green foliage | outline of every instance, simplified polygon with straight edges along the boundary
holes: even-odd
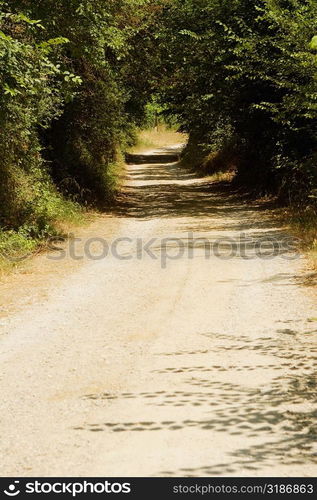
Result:
[[[313,50],[317,50],[317,36],[315,35],[312,39],[310,43],[310,48]]]
[[[64,77],[58,65],[47,57],[47,51],[35,43],[33,33],[37,30],[42,30],[42,24],[22,14],[15,15],[7,11],[7,5],[0,1],[0,21],[2,29],[0,35],[0,126],[1,130],[0,141],[0,203],[1,207],[0,220],[1,227],[17,229],[28,226],[30,230],[30,235],[37,235],[48,233],[56,215],[52,205],[59,206],[62,202],[49,178],[41,153],[41,147],[38,135],[38,129],[47,127],[52,120],[60,115],[63,102],[63,93]]]
[[[113,200],[112,185],[108,183],[107,169],[115,163],[119,150],[129,143],[136,123],[140,124],[144,116],[144,107],[149,97],[151,86],[145,79],[140,81],[138,70],[140,63],[140,56],[136,51],[136,41],[142,35],[146,41],[149,36],[152,15],[151,4],[146,0],[125,0],[105,2],[101,0],[75,0],[71,2],[67,0],[43,0],[39,3],[28,0],[24,0],[27,16],[41,19],[45,26],[45,34],[38,32],[37,37],[38,46],[48,53],[53,52],[57,45],[62,44],[57,53],[59,63],[63,69],[64,81],[80,85],[77,91],[67,96],[66,102],[60,117],[52,123],[48,130],[42,134],[41,139],[45,147],[45,157],[49,162],[53,179],[63,193],[82,203],[97,204],[103,206]],[[19,8],[20,1],[12,2]]]
[[[315,0],[200,0],[175,0],[165,9],[161,24],[160,44],[164,60],[168,62],[168,71],[163,84],[163,97],[169,104],[170,112],[176,114],[184,129],[191,133],[191,143],[199,144],[206,152],[224,149],[231,143],[238,170],[238,179],[258,191],[278,191],[286,200],[307,199],[317,183],[315,156],[317,141],[316,126],[317,122],[316,25],[317,5]]]
[[[145,114],[144,108],[153,90],[153,83],[139,78],[142,61],[137,48],[139,40],[152,40],[153,5],[146,0],[122,0],[105,2],[101,0],[44,0],[37,2],[30,0],[0,0],[0,228],[31,238],[42,238],[52,233],[58,219],[71,218],[79,209],[79,204],[106,205],[113,199],[116,188],[115,165],[119,163],[120,150],[131,143],[136,125],[141,123]],[[144,46],[142,55],[150,58],[150,49]]]

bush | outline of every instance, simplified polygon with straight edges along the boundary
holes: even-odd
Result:
[[[153,84],[139,77],[142,60],[136,48],[136,40],[153,40],[152,26],[155,13],[147,0],[125,0],[105,2],[101,0],[44,0],[37,2],[30,0],[0,0],[0,89],[0,207],[0,227],[14,239],[11,230],[16,231],[17,238],[41,239],[54,232],[60,219],[71,219],[80,213],[80,205],[105,206],[112,202],[117,188],[116,171],[120,166],[123,150],[135,140],[135,130],[145,115],[144,107],[153,91]],[[151,57],[144,43],[142,56]]]
[[[277,193],[285,200],[294,200],[300,197],[303,202],[311,203],[316,183],[315,152],[317,148],[317,130],[316,25],[317,5],[315,0],[218,0],[176,0],[169,3],[163,14],[160,40],[163,60],[168,62],[168,71],[163,83],[163,96],[169,104],[170,112],[177,115],[179,121],[205,152],[225,151],[237,160],[238,181],[259,193]]]
[[[0,2],[0,18],[3,31],[0,31],[0,85],[1,89],[0,96],[0,203],[1,207],[0,220],[1,227],[16,229],[23,227],[30,227],[30,233],[35,236],[49,232],[49,228],[55,218],[54,207],[63,206],[63,200],[57,192],[48,175],[46,165],[41,154],[42,150],[39,139],[38,129],[47,127],[50,122],[60,114],[63,98],[61,90],[63,77],[59,68],[48,56],[50,47],[65,42],[61,39],[49,41],[45,47],[34,42],[33,32],[40,29],[40,23],[32,20],[25,16],[12,13],[6,10],[6,3]]]

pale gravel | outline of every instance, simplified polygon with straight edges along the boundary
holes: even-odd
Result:
[[[230,260],[204,258],[203,249],[198,249],[193,260],[182,258],[168,263],[167,269],[161,269],[160,261],[148,258],[123,261],[110,257],[101,261],[72,263],[70,258],[52,264],[45,255],[37,258],[41,264],[41,280],[34,279],[34,269],[26,276],[16,276],[0,286],[2,300],[1,333],[1,476],[315,476],[317,472],[316,419],[316,342],[317,326],[316,297],[314,289],[303,284],[310,275],[304,256],[292,262],[280,256],[270,260],[234,258]],[[129,205],[100,220],[83,233],[83,237],[140,237],[144,238],[185,237],[188,232],[214,240],[222,236],[237,237],[242,231],[257,237],[268,233],[283,236],[283,230],[273,225],[270,213],[238,202],[207,188],[207,181],[195,179],[174,165],[130,165],[126,188]],[[21,298],[21,288],[30,300],[12,304],[14,289]],[[157,242],[156,251],[159,257],[162,249]],[[6,309],[6,294],[12,298]],[[126,242],[126,253],[132,249]]]

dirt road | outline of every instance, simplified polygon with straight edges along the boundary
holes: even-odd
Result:
[[[73,261],[69,251],[64,259],[52,262],[42,255],[42,280],[28,287],[32,277],[16,277],[13,286],[18,297],[21,286],[30,297],[15,309],[7,308],[2,292],[1,343],[1,475],[45,476],[315,476],[317,472],[316,417],[316,350],[317,316],[314,291],[306,286],[310,277],[303,258],[292,260],[285,250],[286,233],[276,226],[267,212],[244,204],[171,164],[139,164],[130,166],[125,196],[115,212],[85,233],[85,239],[94,236],[117,242],[108,258],[93,260],[87,256],[79,261],[84,243],[79,241]],[[104,242],[96,241],[86,247],[95,257],[102,254]],[[279,246],[273,258],[268,257],[273,239]],[[9,297],[15,295],[7,282],[2,288]],[[258,242],[264,254],[259,255],[253,243]],[[235,243],[228,248],[228,237]],[[58,250],[49,256],[60,257]],[[45,280],[45,265],[50,270]],[[149,253],[144,247],[151,242]]]

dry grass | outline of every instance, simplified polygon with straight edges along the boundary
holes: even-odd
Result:
[[[33,257],[47,251],[47,243],[49,238],[45,239],[30,239],[18,233],[14,232],[4,233],[0,231],[0,282],[7,275],[13,273],[22,272],[25,267]],[[99,214],[92,211],[78,211],[72,219],[61,219],[56,221],[54,225],[54,234],[66,238],[68,234],[75,232],[80,228],[84,228],[89,226]]]
[[[175,145],[176,144],[185,144],[188,138],[186,134],[179,133],[174,130],[166,128],[166,126],[160,125],[158,130],[154,129],[144,130],[140,131],[138,135],[138,142],[134,147],[129,150],[130,153],[138,153],[145,152],[149,150],[158,149]]]
[[[302,211],[297,208],[288,209],[284,211],[282,215],[283,221],[287,223],[292,233],[299,239],[301,248],[307,255],[314,269],[317,269],[317,214],[315,209],[309,206],[306,210]]]
[[[316,249],[310,251],[309,254],[308,254],[311,261],[313,265],[313,268],[317,270],[317,248],[314,248]]]
[[[228,171],[224,172],[220,171],[206,177],[207,180],[213,183],[220,182],[230,182],[234,179],[235,175],[235,172],[233,171]]]

